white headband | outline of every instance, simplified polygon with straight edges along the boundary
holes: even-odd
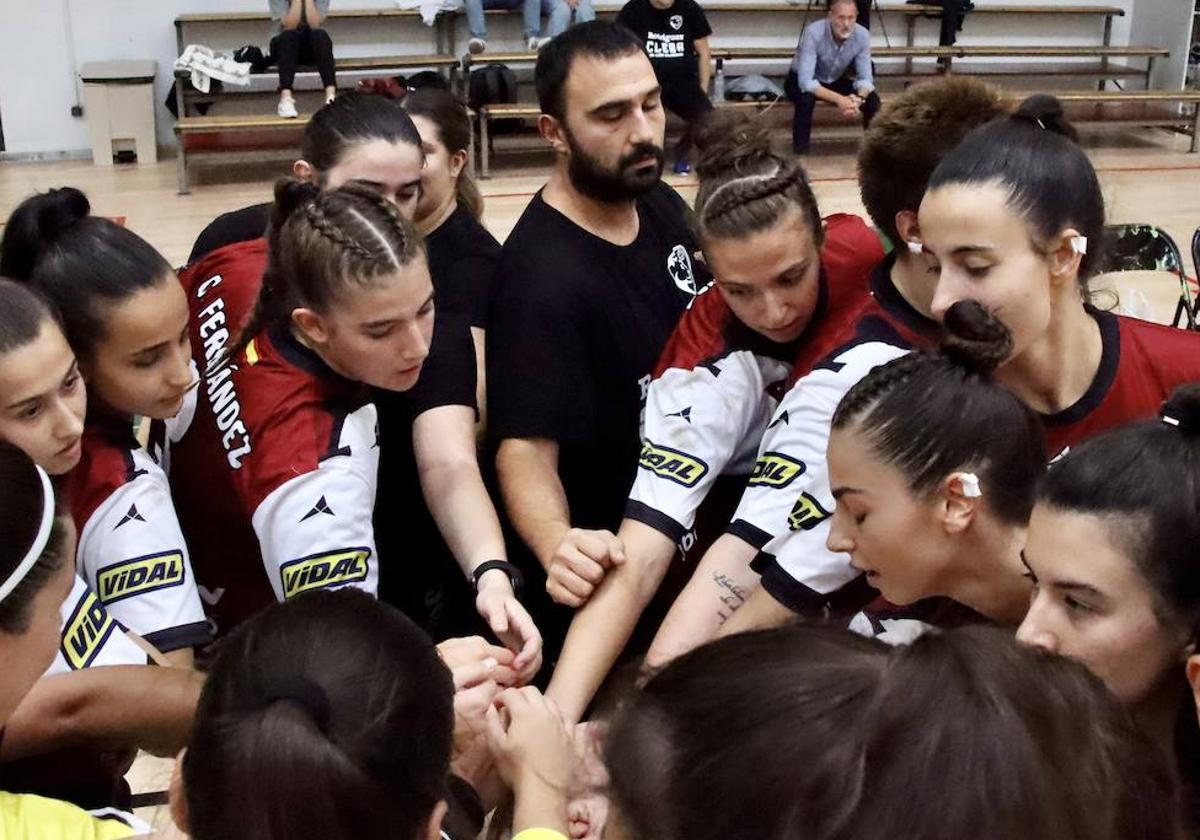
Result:
[[[25,579],[30,570],[41,556],[48,543],[55,513],[55,504],[53,488],[49,476],[40,466],[35,466],[41,480],[43,492],[43,508],[41,522],[36,536],[27,553],[6,580],[0,583],[0,603]]]

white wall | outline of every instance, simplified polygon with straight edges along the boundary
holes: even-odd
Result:
[[[153,59],[159,63],[156,91],[159,144],[174,144],[170,115],[162,105],[173,80],[171,67],[177,52],[173,21],[178,14],[194,12],[263,11],[267,0],[0,0],[0,111],[2,115],[6,150],[15,153],[47,153],[88,148],[85,121],[71,116],[70,109],[76,101],[75,85],[77,68],[90,60]],[[342,54],[395,54],[432,51],[432,33],[415,21],[401,21],[384,33],[392,42],[372,44],[380,29],[355,23],[334,33],[345,50]],[[270,31],[266,24],[247,24],[236,27],[208,27],[193,34],[220,47],[228,48],[254,42],[265,49]],[[389,0],[346,0],[340,5],[357,8],[395,8]],[[67,42],[68,21],[74,36],[75,54],[72,67]]]
[[[159,69],[156,91],[159,143],[172,145],[171,118],[162,105],[172,80],[171,66],[176,53],[174,17],[187,12],[255,11],[265,9],[266,0],[0,0],[0,109],[8,152],[30,154],[83,150],[88,146],[84,120],[72,117],[69,110],[76,101],[76,70],[85,61],[118,59],[156,59]],[[1179,84],[1190,28],[1190,0],[1109,0],[1129,12],[1115,21],[1113,43],[1162,44],[1172,49],[1172,61],[1156,74],[1160,85]],[[1057,17],[1017,21],[1006,15],[972,15],[960,40],[965,44],[1096,44],[1103,31],[1100,17],[1077,19]],[[341,55],[430,53],[433,35],[416,21],[396,21],[386,25],[333,21],[330,27]],[[779,18],[760,14],[714,14],[715,44],[794,45],[803,5],[796,10],[796,27],[781,26]],[[264,24],[197,28],[188,37],[224,49],[251,42],[266,46],[268,31]],[[515,15],[488,18],[496,47],[515,47],[520,25]],[[892,44],[904,43],[904,22],[898,15],[887,15],[882,26],[872,21],[874,39],[882,44],[884,28]],[[392,0],[334,0],[335,7],[392,8]],[[937,21],[929,20],[918,23],[918,43],[937,43]],[[1055,0],[1062,5],[1090,5],[1096,0]],[[73,67],[67,40],[68,21],[74,37]],[[458,44],[465,44],[464,25],[460,18]],[[975,0],[981,6],[1012,0]],[[1044,4],[1052,0],[1019,0]]]

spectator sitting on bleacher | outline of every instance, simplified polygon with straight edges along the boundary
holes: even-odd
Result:
[[[707,93],[712,67],[708,38],[712,31],[703,10],[695,0],[628,0],[619,13],[617,22],[629,28],[642,40],[662,88],[662,105],[686,122],[687,126],[676,147],[674,172],[681,175],[689,172],[688,156],[695,124],[713,109]]]
[[[316,65],[324,88],[326,103],[336,96],[336,78],[332,39],[321,26],[329,11],[330,0],[268,0],[270,11],[275,27],[269,49],[279,68],[279,101],[276,113],[282,118],[298,118],[293,91],[294,80],[298,64]]]
[[[528,49],[534,51],[568,28],[572,23],[581,23],[595,19],[592,0],[464,0],[470,36],[468,51],[475,56],[487,50],[487,32],[485,10],[523,10],[523,29]],[[540,16],[544,11],[548,16],[546,37],[539,37],[541,26]]]
[[[806,154],[809,149],[813,114],[817,99],[833,104],[846,117],[861,115],[865,129],[881,107],[880,99],[875,91],[871,63],[870,38],[869,31],[857,23],[857,9],[854,0],[831,0],[827,18],[808,25],[802,33],[785,85],[785,91],[795,106],[793,121],[793,151]]]

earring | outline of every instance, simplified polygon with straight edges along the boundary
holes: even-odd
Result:
[[[915,254],[921,254],[923,251],[923,244],[918,241],[907,241],[906,244],[910,253]]]

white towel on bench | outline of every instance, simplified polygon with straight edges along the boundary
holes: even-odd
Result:
[[[463,0],[395,0],[398,8],[408,10],[415,9],[419,10],[423,22],[428,26],[433,26],[439,13],[450,13],[460,11],[463,7]]]
[[[208,46],[190,43],[175,62],[176,70],[190,71],[193,87],[204,93],[209,93],[212,79],[239,86],[249,86],[251,64],[234,61],[231,57],[216,52]]]

